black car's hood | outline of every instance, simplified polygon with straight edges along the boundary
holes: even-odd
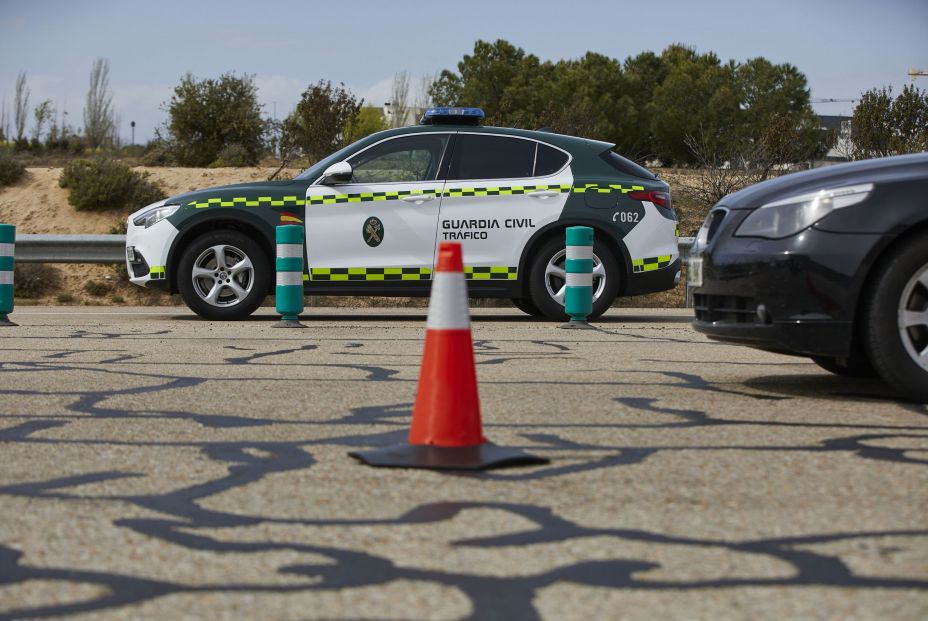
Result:
[[[825,167],[791,174],[757,184],[731,194],[722,199],[718,204],[733,209],[753,209],[773,200],[801,194],[821,189],[863,183],[878,183],[907,178],[928,178],[928,153],[915,154],[867,160]]]
[[[293,184],[296,180],[284,180],[282,181],[259,181],[205,188],[170,197],[167,201],[168,204],[184,204],[197,201],[204,198],[257,195],[263,192],[279,192],[288,186]]]

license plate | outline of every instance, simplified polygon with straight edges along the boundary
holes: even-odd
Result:
[[[688,259],[687,266],[687,285],[691,287],[701,287],[703,284],[703,258],[700,256],[693,256]]]

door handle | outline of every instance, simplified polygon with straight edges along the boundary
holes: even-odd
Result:
[[[417,204],[433,200],[435,196],[431,194],[424,194],[420,195],[409,195],[400,197],[400,200],[407,202],[411,202]]]
[[[560,192],[552,190],[538,190],[527,193],[527,195],[533,197],[538,198],[545,199],[556,196],[560,194]]]

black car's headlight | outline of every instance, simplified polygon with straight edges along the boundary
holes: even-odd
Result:
[[[778,200],[763,205],[747,216],[735,232],[735,237],[759,237],[771,239],[781,239],[795,234],[814,224],[835,210],[853,205],[865,200],[873,189],[873,184],[862,184],[824,190]]]
[[[144,226],[148,228],[160,221],[174,214],[180,207],[180,205],[162,205],[148,210],[133,219],[133,224],[137,226]]]

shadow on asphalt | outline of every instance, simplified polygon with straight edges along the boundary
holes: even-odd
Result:
[[[921,405],[894,395],[890,387],[878,378],[855,378],[838,376],[823,371],[821,375],[767,375],[750,379],[743,382],[746,387],[791,397],[816,398],[831,398],[899,403],[901,405]]]
[[[416,323],[426,320],[427,308],[413,314],[392,314],[388,312],[373,314],[352,314],[348,312],[337,314],[325,313],[320,314],[304,313],[300,315],[300,320],[305,322],[314,321],[393,322],[403,322]],[[595,326],[602,325],[631,324],[690,324],[693,318],[688,315],[628,315],[618,314],[605,317],[601,317],[591,323]],[[541,320],[519,313],[512,314],[472,315],[470,320],[474,323],[511,323],[542,324],[561,323]],[[280,317],[272,315],[254,315],[241,321],[250,322],[277,322]],[[170,318],[177,321],[206,321],[195,315],[175,315]]]

